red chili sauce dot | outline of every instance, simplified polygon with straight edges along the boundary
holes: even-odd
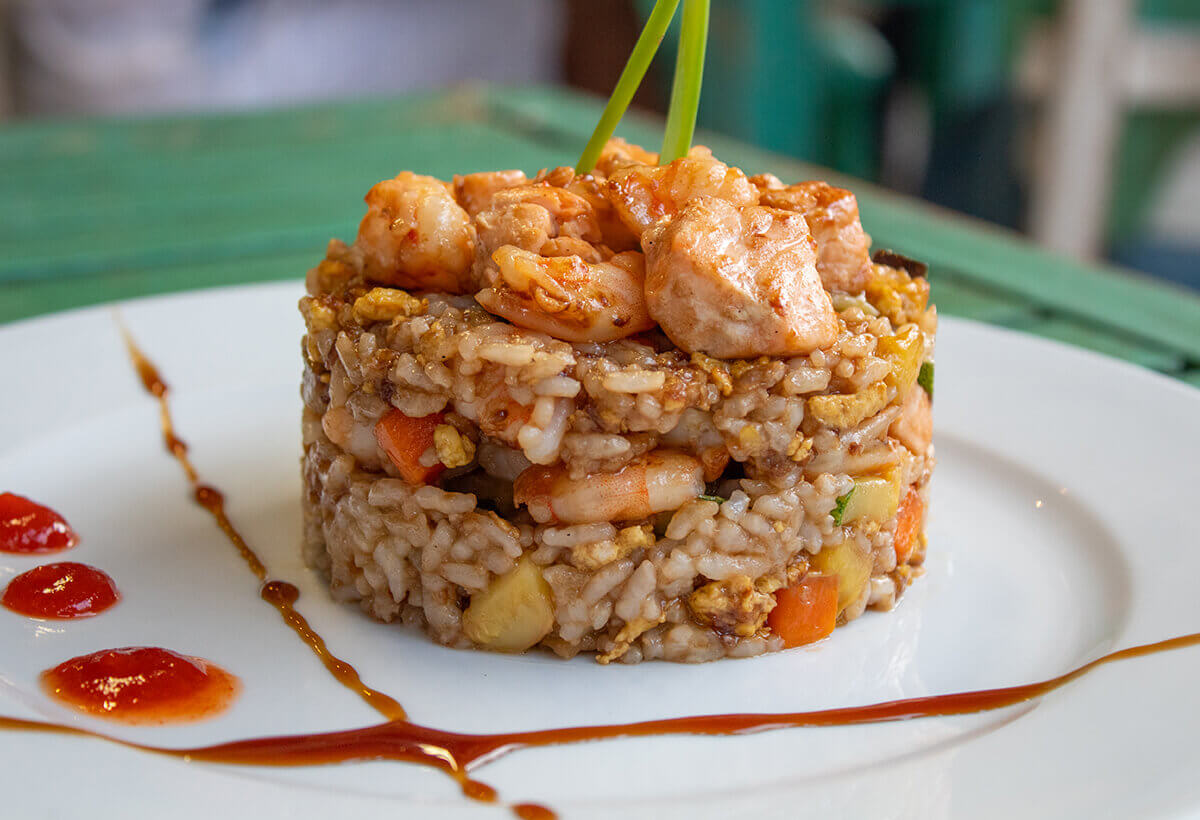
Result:
[[[66,619],[88,617],[101,613],[118,602],[120,595],[112,578],[102,571],[86,564],[71,562],[60,562],[38,566],[13,578],[0,597],[0,604],[17,613],[35,618]]]
[[[65,520],[56,512],[27,498],[8,492],[0,493],[0,551],[14,553],[43,553],[64,550],[74,546],[78,541],[78,537]]]
[[[41,674],[43,689],[53,697],[86,713],[130,724],[146,725],[196,721],[217,714],[228,707],[241,687],[237,678],[206,659],[183,655],[166,649],[149,647],[133,647],[105,650],[71,659]]]

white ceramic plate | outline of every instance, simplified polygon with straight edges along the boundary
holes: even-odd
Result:
[[[130,303],[120,308],[132,332],[172,386],[176,423],[205,479],[227,492],[230,514],[276,576],[301,587],[300,610],[367,682],[400,698],[416,722],[459,731],[500,731],[726,712],[802,710],[1031,682],[1059,674],[1109,650],[1200,629],[1197,489],[1200,485],[1200,393],[1134,367],[1074,349],[961,321],[944,320],[939,341],[936,410],[938,466],[926,573],[891,614],[869,613],[813,648],[691,667],[652,662],[631,667],[452,651],[334,603],[298,556],[299,285],[285,284],[199,292]],[[38,622],[0,609],[0,713],[74,723],[159,745],[193,745],[270,734],[345,728],[377,722],[376,714],[335,682],[256,593],[256,583],[207,515],[190,501],[183,475],[161,446],[155,408],[130,369],[110,308],[94,308],[0,328],[5,374],[0,400],[0,489],[26,494],[63,512],[83,539],[67,556],[108,570],[124,593],[123,603],[103,616],[76,622]],[[601,742],[520,752],[476,772],[508,801],[539,801],[567,816],[772,816],[1067,817],[1192,815],[1199,809],[1200,651],[1194,648],[1108,666],[1036,703],[980,715],[858,727],[788,730],[725,738],[671,737]],[[330,819],[365,810],[426,816],[506,816],[504,809],[469,804],[445,775],[415,765],[380,763],[296,769],[258,769],[193,764],[131,751],[101,741],[13,732],[0,734],[0,793],[11,816],[129,816],[129,806],[169,808],[174,818],[253,814]],[[211,658],[244,679],[244,692],[229,713],[208,722],[173,728],[126,728],[80,717],[41,695],[36,673],[78,653],[126,645],[158,645]],[[0,585],[45,558],[0,555]]]

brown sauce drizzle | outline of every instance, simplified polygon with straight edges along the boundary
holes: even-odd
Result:
[[[553,811],[541,805],[529,803],[522,803],[511,806],[513,813],[522,820],[554,820],[557,816]]]
[[[224,507],[224,495],[214,487],[199,483],[185,454],[186,447],[180,452],[172,451],[183,465],[193,485],[194,500],[211,514],[222,531],[237,550],[251,571],[259,581],[266,581],[267,571],[258,556],[249,546],[227,516]]]
[[[408,722],[397,701],[364,685],[351,666],[330,654],[323,641],[293,607],[298,594],[295,587],[282,581],[266,581],[266,569],[226,517],[220,492],[201,483],[188,458],[186,445],[175,436],[166,397],[168,389],[152,365],[127,336],[130,354],[147,390],[159,400],[164,442],[186,472],[197,499],[211,514],[263,584],[261,594],[312,649],[337,678],[391,720],[373,726],[334,732],[256,738],[188,749],[171,749],[130,742],[81,728],[0,716],[1,729],[42,731],[102,738],[135,749],[174,757],[218,763],[266,766],[297,766],[373,760],[408,761],[437,768],[456,778],[468,798],[490,802],[496,799],[495,789],[469,778],[466,772],[508,753],[524,748],[624,737],[668,735],[730,735],[783,728],[849,725],[966,714],[1003,708],[1044,696],[1106,663],[1199,645],[1200,632],[1112,652],[1059,676],[1031,684],[975,691],[896,700],[861,706],[776,714],[748,713],[684,717],[632,723],[574,727],[490,735],[453,733]],[[521,803],[510,806],[515,815],[526,820],[554,820],[555,812],[537,804]]]
[[[396,720],[362,728],[331,732],[257,738],[187,749],[171,749],[130,742],[84,729],[50,723],[0,717],[0,729],[33,730],[97,737],[148,752],[215,763],[266,766],[298,766],[374,760],[408,761],[436,767],[458,779],[466,796],[490,802],[496,797],[493,789],[466,776],[466,772],[518,749],[613,738],[667,735],[729,735],[790,727],[816,727],[888,722],[925,717],[959,715],[1003,708],[1044,696],[1106,663],[1199,645],[1200,632],[1112,652],[1059,676],[1044,681],[1017,686],[889,701],[862,706],[777,714],[749,713],[685,717],[632,723],[576,727],[501,734],[460,734]],[[542,820],[555,817],[550,810],[531,804],[513,805],[518,817]]]
[[[406,714],[400,703],[391,697],[364,684],[355,668],[332,653],[321,636],[312,629],[305,617],[293,607],[299,596],[299,590],[292,584],[277,580],[270,580],[260,587],[260,597],[275,608],[287,624],[313,651],[336,680],[359,695],[379,713],[392,720],[405,720]]]
[[[210,513],[222,531],[237,550],[255,577],[262,582],[260,597],[275,608],[281,617],[310,648],[334,677],[345,686],[355,692],[369,705],[389,720],[403,720],[407,715],[398,701],[365,684],[353,666],[334,655],[323,640],[309,625],[307,620],[293,607],[300,594],[294,586],[280,581],[268,581],[266,567],[226,515],[224,495],[214,487],[203,483],[189,457],[187,444],[176,435],[168,401],[169,387],[150,360],[142,353],[128,333],[123,332],[130,357],[144,387],[158,402],[162,435],[166,448],[181,466],[192,488],[195,501]]]

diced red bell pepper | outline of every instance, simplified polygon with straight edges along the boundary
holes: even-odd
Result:
[[[909,488],[898,510],[896,527],[894,535],[894,545],[897,563],[902,564],[907,562],[912,554],[922,529],[924,513],[924,504],[918,492],[913,488]]]
[[[827,636],[834,630],[838,609],[838,580],[836,575],[809,573],[794,586],[778,590],[775,594],[776,605],[769,615],[767,622],[771,629],[783,639],[785,647],[794,647],[814,642]]]
[[[374,431],[377,441],[406,482],[416,485],[432,483],[446,469],[440,462],[427,466],[420,463],[421,456],[434,445],[434,431],[444,420],[445,414],[440,412],[421,417],[412,417],[392,408],[377,424]]]

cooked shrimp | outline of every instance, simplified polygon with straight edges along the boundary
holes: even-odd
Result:
[[[691,456],[668,450],[654,450],[636,459],[615,473],[591,475],[580,479],[570,479],[567,468],[561,465],[530,467],[518,477],[514,485],[514,499],[517,504],[525,504],[534,520],[539,523],[568,523],[617,522],[643,519],[659,512],[674,510],[704,492],[701,463]]]
[[[385,459],[381,459],[381,451],[374,434],[374,424],[369,422],[361,423],[356,421],[349,408],[342,406],[330,408],[321,418],[321,427],[326,436],[335,444],[353,456],[362,465],[370,469],[378,469]]]
[[[594,211],[586,199],[561,187],[543,183],[534,183],[500,191],[495,194],[489,207],[474,217],[482,251],[489,257],[495,250],[504,245],[511,245],[540,254],[544,244],[553,238],[566,237],[597,243],[602,237]]]
[[[356,245],[362,250],[368,278],[379,283],[408,289],[463,293],[470,291],[470,268],[473,262],[475,239],[469,216],[456,202],[445,184],[432,177],[418,175],[405,171],[392,179],[376,183],[365,196],[368,211],[360,223]]]
[[[628,250],[640,250],[638,239],[620,219],[609,197],[603,177],[592,175],[577,176],[572,168],[561,167],[539,174],[538,180],[567,190],[585,199],[593,209],[601,234],[601,242],[609,249],[616,252]],[[543,255],[563,255],[548,253],[543,249]]]
[[[526,184],[529,180],[521,170],[506,170],[493,172],[480,172],[463,175],[455,175],[452,183],[453,193],[456,200],[472,217],[490,206],[497,192]]]
[[[581,342],[607,342],[647,330],[655,325],[647,311],[643,289],[645,257],[635,251],[617,254],[602,262],[589,262],[577,255],[547,257],[506,244],[492,255],[499,274],[490,278],[488,287],[478,293],[475,298],[485,309],[518,325],[568,341]]]
[[[471,401],[461,393],[455,396],[454,405],[455,410],[476,424],[481,432],[511,445],[517,445],[520,431],[529,421],[533,413],[532,398],[529,404],[519,402],[514,399],[505,381],[502,371],[490,369],[482,372],[476,380],[474,397]]]
[[[932,440],[931,403],[925,389],[918,387],[911,387],[901,403],[901,414],[889,427],[889,434],[900,440],[908,449],[919,455],[925,455]]]
[[[603,176],[611,176],[616,170],[633,165],[641,165],[656,166],[659,161],[659,154],[627,141],[620,137],[613,137],[606,143],[597,160],[595,168],[596,172]],[[704,145],[693,145],[688,151],[687,156],[691,158],[712,158],[712,151]]]
[[[603,147],[595,165],[595,170],[605,176],[611,176],[616,170],[633,165],[658,165],[658,154],[647,150],[636,144],[630,143],[619,137],[612,137]]]
[[[781,190],[787,187],[778,177],[770,173],[762,173],[750,177],[749,180],[758,190],[761,195],[768,191],[774,191]],[[760,198],[760,204],[766,204],[761,202]]]
[[[646,302],[651,316],[676,345],[689,352],[701,352],[719,358],[801,355],[833,343],[838,333],[837,317],[816,270],[813,243],[803,216],[760,206],[737,207],[722,199],[706,196],[686,206],[677,216],[648,230],[642,240],[647,250]]]
[[[528,388],[510,387],[502,370],[490,369],[481,371],[473,392],[460,391],[454,398],[454,410],[474,422],[483,434],[519,450],[524,459],[533,464],[544,464],[555,460],[575,404],[571,398],[533,394]],[[523,400],[517,398],[523,393]],[[498,463],[493,459],[493,467]]]
[[[855,293],[861,293],[870,275],[869,249],[871,240],[861,226],[855,194],[820,181],[800,183],[780,189],[769,188],[761,192],[760,204],[797,212],[805,216],[817,247],[817,268],[827,289]]]
[[[700,196],[714,196],[725,200],[737,207],[757,203],[759,193],[739,169],[730,167],[713,158],[690,156],[678,159],[665,166],[630,166],[616,170],[607,182],[609,194],[622,221],[639,237],[648,228],[663,219],[674,215],[687,203]]]

